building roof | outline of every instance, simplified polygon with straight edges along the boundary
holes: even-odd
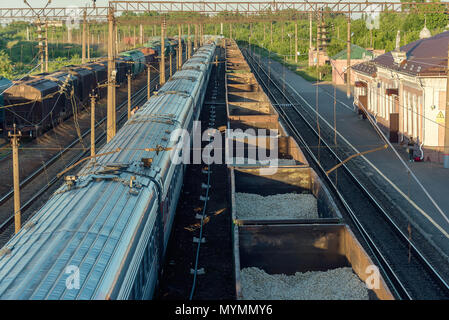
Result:
[[[401,47],[400,46],[400,51],[406,53],[406,59],[400,63],[395,63],[392,53],[392,51],[379,56],[371,61],[374,67],[382,67],[399,72],[415,76],[439,76],[446,75],[449,38],[449,31],[446,31],[431,37],[417,40]],[[367,62],[362,63],[354,66],[352,68],[363,73],[370,73],[365,71]]]
[[[373,57],[373,53],[357,45],[351,44],[351,59],[357,60],[360,59],[364,59],[367,57]],[[336,60],[346,60],[347,58],[347,49],[345,49],[334,55],[331,59]]]

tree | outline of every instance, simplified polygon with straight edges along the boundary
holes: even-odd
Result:
[[[0,50],[0,76],[11,79],[13,75],[13,69],[10,58],[8,54],[2,50],[1,52]]]

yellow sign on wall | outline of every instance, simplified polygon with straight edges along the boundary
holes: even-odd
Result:
[[[442,111],[439,111],[439,112],[436,117],[436,122],[440,124],[444,124],[445,122],[445,117]]]

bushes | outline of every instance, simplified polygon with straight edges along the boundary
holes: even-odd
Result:
[[[0,76],[10,79],[12,78],[13,74],[13,70],[11,61],[8,54],[7,55],[4,51],[0,51]]]

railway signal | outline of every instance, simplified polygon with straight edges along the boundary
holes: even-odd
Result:
[[[20,193],[20,186],[19,167],[18,148],[19,144],[19,140],[21,136],[21,132],[16,130],[16,124],[14,124],[14,131],[7,134],[11,139],[12,150],[13,158],[13,173],[14,195],[14,212],[15,232],[16,234],[20,231],[21,227],[21,216]]]

